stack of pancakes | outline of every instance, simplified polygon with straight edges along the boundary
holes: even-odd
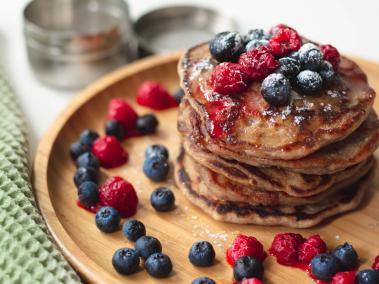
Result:
[[[379,144],[379,132],[377,116],[372,108],[375,92],[368,86],[366,76],[356,64],[347,58],[342,57],[338,72],[338,76],[334,83],[313,96],[293,92],[291,102],[285,107],[271,107],[260,95],[260,83],[254,82],[245,93],[229,96],[222,96],[212,91],[207,83],[209,77],[217,62],[212,60],[206,43],[194,47],[187,51],[179,63],[179,71],[181,82],[185,95],[181,104],[178,120],[178,129],[182,136],[182,142],[176,164],[175,175],[177,184],[189,200],[216,219],[236,223],[274,225],[278,224],[293,227],[307,227],[312,226],[331,216],[354,209],[359,205],[368,186],[368,176],[374,165],[373,153]]]

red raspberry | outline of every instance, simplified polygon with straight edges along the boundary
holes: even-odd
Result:
[[[239,283],[242,284],[262,284],[262,281],[257,278],[248,278],[250,279],[245,279],[241,282]]]
[[[235,239],[231,247],[227,250],[226,254],[227,262],[232,266],[234,265],[236,260],[242,256],[253,256],[257,258],[262,261],[266,258],[267,254],[264,250],[263,246],[255,237],[239,234]]]
[[[340,62],[340,54],[337,49],[333,46],[329,44],[327,45],[321,45],[320,48],[323,54],[323,59],[330,62],[335,70],[337,70]]]
[[[268,46],[272,54],[279,57],[283,57],[291,52],[296,51],[301,47],[302,43],[302,39],[294,29],[290,28],[286,27],[288,28],[283,28],[279,29],[277,33],[269,40],[269,42]]]
[[[331,284],[355,284],[356,282],[356,275],[355,271],[346,271],[344,272],[338,272],[334,275],[332,279]]]
[[[209,84],[215,92],[225,95],[230,94],[240,93],[247,89],[247,77],[239,64],[228,62],[223,62],[215,67],[209,79]]]
[[[102,167],[107,168],[113,168],[121,165],[128,161],[128,154],[123,148],[121,144],[116,137],[112,136],[105,136],[99,138],[94,141],[92,148],[92,152],[99,160]]]
[[[376,270],[379,270],[379,255],[377,256],[376,257],[373,264],[372,263],[372,268]]]
[[[284,24],[279,24],[273,27],[269,30],[269,33],[271,36],[276,35],[279,30],[284,28],[288,28],[288,26]]]
[[[326,252],[326,246],[325,242],[321,239],[319,235],[313,235],[308,238],[305,242],[300,245],[298,254],[300,263],[309,264],[312,259],[317,255],[321,253]]]
[[[143,106],[145,106],[155,110],[161,110],[178,106],[175,100],[164,87],[157,82],[153,81],[145,81],[139,88],[137,92],[137,103]]]
[[[269,250],[270,254],[276,257],[277,261],[281,264],[286,265],[290,265],[298,263],[299,259],[298,258],[298,250],[301,245],[305,240],[300,234],[290,233],[280,233],[275,236],[273,241]]]
[[[243,71],[248,75],[249,79],[254,80],[262,80],[269,74],[279,67],[279,63],[275,59],[273,55],[270,52],[268,48],[264,46],[260,46],[260,47],[252,49],[247,52],[242,54],[239,59],[239,64],[243,67]]]
[[[135,127],[136,121],[138,117],[137,113],[134,110],[126,101],[120,98],[115,98],[117,99],[112,99],[109,104],[108,111],[108,119],[110,119],[115,120],[119,122],[124,126],[125,130],[133,130]]]
[[[133,186],[128,182],[122,178],[118,176],[114,176],[107,179],[104,184],[101,185],[99,189],[99,202],[101,206],[110,206],[114,208],[119,211],[121,217],[125,218],[133,216],[136,212],[138,203],[138,198],[135,191]]]

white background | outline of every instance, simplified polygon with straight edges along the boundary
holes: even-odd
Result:
[[[295,28],[302,34],[316,41],[335,45],[341,52],[356,55],[379,62],[379,0],[307,0],[284,0],[280,1],[266,0],[200,0],[184,1],[162,0],[135,0],[128,1],[133,19],[145,12],[159,6],[184,3],[206,5],[220,10],[226,15],[237,19],[243,32],[252,27],[258,27],[267,28],[278,23],[285,23]],[[71,99],[78,91],[65,92],[46,87],[38,82],[34,77],[28,65],[24,45],[22,11],[28,0],[7,0],[2,2],[0,9],[0,64],[4,67],[19,98],[26,115],[30,127],[32,151],[34,152],[39,139],[62,109],[68,104]]]

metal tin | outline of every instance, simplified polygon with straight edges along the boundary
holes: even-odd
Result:
[[[226,17],[211,9],[207,8],[192,6],[170,6],[149,12],[140,17],[135,23],[134,28],[138,38],[140,51],[142,55],[147,55],[157,53],[162,53],[183,48],[187,48],[201,42],[207,41],[216,33],[229,30],[232,31],[238,30],[238,25],[234,20]]]
[[[47,84],[61,88],[81,88],[105,73],[135,59],[137,55],[137,42],[129,15],[129,11],[125,1],[120,0],[33,0],[24,9],[24,31],[29,61],[38,79]]]

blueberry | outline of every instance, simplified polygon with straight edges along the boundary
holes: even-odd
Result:
[[[87,182],[90,181],[96,183],[97,183],[98,179],[98,171],[92,168],[79,167],[76,171],[74,177],[74,182],[77,187],[79,187],[83,182]]]
[[[86,152],[89,152],[90,150],[87,146],[83,145],[79,142],[76,142],[70,145],[70,153],[72,160],[76,161],[77,158],[81,155]]]
[[[294,59],[299,60],[299,52],[297,51],[295,51],[291,53],[290,52],[289,57],[290,57]]]
[[[151,155],[146,158],[143,165],[143,170],[146,176],[153,181],[159,182],[165,180],[168,174],[169,170],[169,165],[167,160],[165,156],[159,155]]]
[[[136,127],[139,132],[143,134],[150,134],[155,133],[159,123],[155,115],[153,114],[147,114],[139,117],[138,118],[136,122]]]
[[[105,127],[105,131],[106,135],[112,136],[116,137],[119,141],[122,141],[125,137],[125,130],[122,124],[115,120],[109,120],[108,122],[107,120]]]
[[[121,248],[117,250],[116,250],[112,258],[112,264],[115,270],[119,273],[124,275],[128,275],[132,274],[138,270],[140,262],[140,258],[138,252],[137,253],[134,249],[128,248]]]
[[[279,59],[279,63],[280,65],[278,69],[277,68],[277,72],[282,74],[288,78],[292,78],[296,76],[300,71],[300,65],[299,61],[291,57],[284,57]]]
[[[239,258],[238,258],[235,263],[233,268],[233,272],[235,280],[237,281],[241,281],[245,278],[255,278],[262,279],[264,273],[264,269],[263,265],[261,261],[255,257],[251,256],[243,256]]]
[[[209,45],[209,49],[211,54],[213,58],[220,62],[233,62],[237,61],[240,55],[244,52],[245,48],[243,40],[241,36],[236,32],[222,32],[217,34],[214,38],[210,40]]]
[[[216,282],[214,280],[207,277],[200,277],[195,279],[190,283],[193,284],[216,284]]]
[[[154,144],[152,145],[151,145],[146,148],[145,155],[146,158],[152,155],[156,155],[156,154],[164,156],[167,160],[169,157],[169,153],[167,149],[164,145],[158,144]]]
[[[170,258],[166,255],[162,253],[158,252],[153,254],[148,257],[145,263],[145,268],[148,273],[149,274],[154,277],[159,278],[163,278],[168,277],[172,270],[172,263]]]
[[[299,60],[303,68],[303,69],[312,70],[317,70],[320,66],[323,61],[323,55],[319,48],[315,45],[311,43],[305,43],[299,50]]]
[[[185,94],[183,90],[184,89],[179,88],[181,89],[179,89],[175,92],[174,97],[177,103],[180,104]]]
[[[143,259],[146,259],[151,255],[162,251],[162,247],[160,241],[157,239],[151,236],[143,236],[139,238],[138,238],[136,242],[135,243],[135,248]]]
[[[80,135],[80,143],[89,147],[90,148],[91,148],[94,141],[98,138],[99,138],[99,134],[93,130],[87,129],[88,130],[84,130]]]
[[[379,270],[370,269],[366,269],[359,272],[358,273],[356,277],[357,284],[379,284]]]
[[[323,61],[323,62],[320,67],[319,72],[319,73],[322,78],[324,82],[330,82],[334,79],[336,74],[333,67],[331,63],[327,61]]]
[[[115,209],[111,207],[107,206],[99,209],[96,214],[95,220],[97,228],[101,231],[106,233],[110,233],[115,231],[118,230],[120,224],[120,220],[121,218],[119,212]]]
[[[260,46],[267,46],[269,42],[268,40],[262,39],[255,39],[257,40],[252,40],[246,44],[246,51],[248,51],[252,49],[256,48]]]
[[[99,193],[97,185],[93,182],[91,181],[87,181],[82,183],[79,187],[78,192],[78,196],[80,203],[87,207],[88,208],[95,205],[98,201],[99,197]]]
[[[271,105],[276,106],[280,106],[284,105],[289,101],[291,92],[291,88],[290,81],[282,74],[278,73],[274,73],[267,76],[263,81],[261,85],[261,93],[264,99]]]
[[[130,220],[125,222],[122,229],[124,234],[127,238],[129,240],[134,242],[141,237],[145,235],[146,235],[146,231],[145,227],[143,223],[137,220]]]
[[[173,193],[170,189],[164,187],[160,187],[155,190],[151,193],[150,200],[152,206],[158,211],[163,211],[161,212],[169,211],[173,209],[175,204],[175,197]]]
[[[244,37],[244,42],[247,43],[254,40],[266,40],[266,41],[270,39],[270,37],[269,35],[265,33],[263,29],[252,29],[248,31],[248,32]]]
[[[189,255],[189,259],[192,264],[196,266],[203,267],[211,266],[214,262],[215,258],[215,252],[213,247],[209,242],[205,241],[198,241],[193,244],[190,250]]]
[[[335,248],[333,252],[333,255],[340,261],[341,267],[344,271],[351,270],[353,270],[358,264],[358,255],[354,248],[349,244],[346,242],[342,245],[340,245]]]
[[[86,152],[79,156],[77,160],[76,159],[76,164],[77,168],[81,167],[86,168],[93,168],[94,170],[98,170],[100,166],[100,163],[97,157],[91,153],[90,152]]]
[[[317,72],[309,70],[304,70],[299,73],[296,78],[296,84],[298,88],[306,93],[312,93],[321,90],[323,82],[322,78]]]
[[[329,281],[334,275],[336,273],[340,270],[340,264],[338,259],[333,255],[329,253],[323,253],[316,256],[311,260],[310,265],[312,275],[314,275],[317,279],[325,281]]]

